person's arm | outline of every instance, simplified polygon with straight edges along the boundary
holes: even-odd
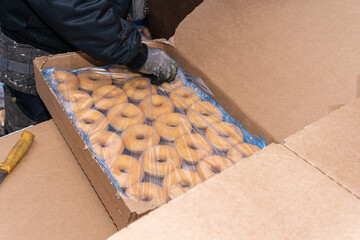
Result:
[[[94,0],[26,0],[29,5],[47,25],[59,34],[64,39],[93,58],[106,63],[127,64],[134,69],[137,70],[144,64],[147,58],[147,46],[141,43],[141,38],[139,33],[135,26],[120,17],[117,9],[122,6],[116,4],[120,1]]]

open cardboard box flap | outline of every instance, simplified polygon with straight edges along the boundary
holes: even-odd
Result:
[[[323,2],[315,0],[300,2],[295,0],[287,1],[234,0],[206,0],[181,22],[174,36],[174,44],[179,52],[198,67],[211,80],[206,82],[222,103],[226,101],[225,109],[237,119],[241,119],[246,129],[255,134],[262,133],[268,142],[273,141],[280,142],[285,138],[358,96],[359,92],[360,32],[358,24],[359,20],[360,4],[355,0],[338,1],[334,0]]]
[[[132,239],[162,240],[173,239],[304,239],[358,239],[360,235],[360,203],[358,199],[293,153],[280,144],[272,144],[267,148],[244,160],[207,181],[151,213],[112,236],[108,240]]]
[[[202,239],[360,239],[360,181],[358,177],[360,169],[360,139],[359,134],[360,122],[360,97],[350,103],[326,116],[286,139],[284,145],[278,144],[272,144],[263,150],[240,162],[180,197],[174,200],[112,236],[109,240],[128,239]]]

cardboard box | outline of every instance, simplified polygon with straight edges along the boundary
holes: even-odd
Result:
[[[185,71],[202,78],[212,91],[221,105],[250,132],[264,136],[268,143],[280,143],[288,136],[300,130],[304,127],[354,99],[359,95],[357,74],[360,51],[358,44],[360,37],[357,26],[353,24],[357,17],[355,9],[360,8],[354,0],[342,2],[331,0],[324,4],[311,0],[301,4],[297,1],[273,1],[266,4],[262,1],[230,0],[226,1],[206,0],[181,23],[172,40],[176,48],[158,43],[153,44],[166,50],[180,65]],[[45,103],[59,128],[117,226],[121,228],[152,209],[118,195],[116,190],[89,151],[47,84],[42,74],[42,69],[52,66],[71,69],[91,66],[104,65],[81,53],[70,53],[35,59],[34,65],[38,91]],[[304,170],[302,178],[310,178],[313,173]],[[286,146],[295,151],[295,141]],[[325,188],[329,183],[331,191],[336,192],[330,182],[325,182]],[[195,192],[209,183],[205,183],[191,191]],[[308,188],[309,181],[305,181],[301,186]],[[228,201],[234,201],[237,195],[233,195]],[[349,211],[341,205],[339,211]],[[345,200],[354,205],[354,200]],[[252,171],[243,165],[245,171]],[[288,192],[290,198],[295,192]],[[222,180],[217,177],[212,182]],[[356,141],[353,148],[359,145]],[[308,165],[301,164],[301,168]],[[183,197],[175,201],[180,202]],[[259,191],[272,191],[268,189]],[[238,165],[233,169],[239,169]],[[243,186],[248,188],[252,185]]]
[[[104,239],[116,232],[116,228],[83,172],[61,134],[52,120],[51,120],[29,128],[35,135],[34,142],[26,154],[13,171],[3,181],[0,185],[0,205],[1,213],[0,222],[0,240],[16,240],[29,239],[44,240],[51,239],[55,240],[70,239]],[[0,161],[4,160],[14,145],[20,138],[21,132],[17,132],[0,138]]]

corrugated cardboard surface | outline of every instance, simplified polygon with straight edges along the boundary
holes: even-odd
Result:
[[[272,145],[253,156],[240,162],[235,166],[212,178],[164,206],[156,210],[112,236],[109,240],[126,239],[165,239],[288,239],[360,239],[360,200],[303,160],[281,145]]]
[[[45,239],[105,239],[115,232],[116,228],[102,204],[52,120],[30,128],[35,135],[33,144],[27,153],[10,175],[8,175],[0,185],[0,239],[8,240],[25,239],[34,239],[38,240]],[[20,137],[21,132],[0,138],[0,159],[4,160],[13,146]]]
[[[359,95],[360,29],[360,2],[356,0],[329,0],[325,1],[313,0],[304,1],[292,0],[285,1],[281,0],[264,1],[260,0],[206,0],[193,11],[179,26],[175,34],[175,47],[212,80],[212,84],[218,88],[214,93],[218,95],[226,94],[235,102],[231,107],[223,106],[234,115],[238,114],[230,109],[238,107],[246,116],[269,132],[268,139],[280,142],[286,137],[294,133],[340,106],[349,102]],[[251,131],[252,124],[244,126]]]
[[[353,102],[336,111],[316,122],[308,126],[303,130],[285,139],[285,146],[295,152],[310,163],[353,193],[360,198],[360,97]]]

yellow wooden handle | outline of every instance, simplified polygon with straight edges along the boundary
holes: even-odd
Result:
[[[8,173],[10,173],[16,165],[25,154],[31,145],[33,141],[34,137],[33,133],[27,130],[26,130],[22,132],[20,140],[17,142],[8,155],[5,161],[1,163],[0,164],[0,170],[2,170]]]

